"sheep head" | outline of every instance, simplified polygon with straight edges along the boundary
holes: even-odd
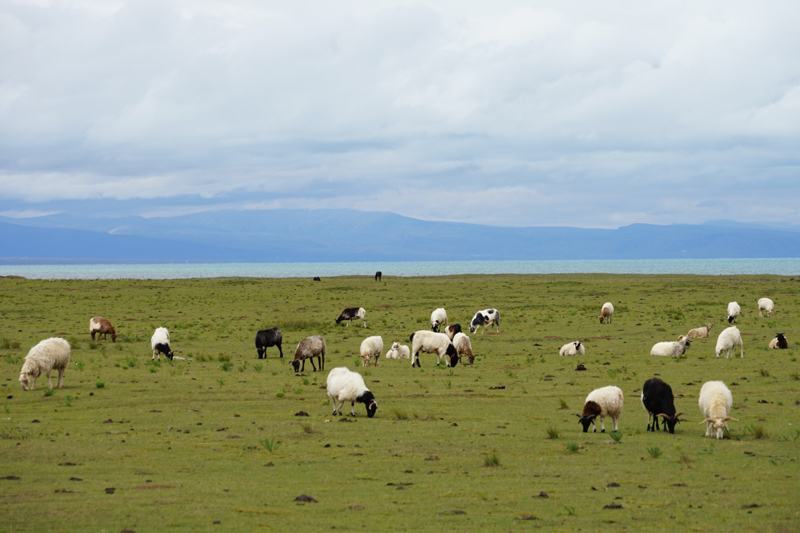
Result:
[[[294,369],[295,372],[299,372],[300,368],[300,361],[298,360],[294,360],[290,363]]]
[[[30,386],[31,381],[30,376],[27,372],[21,372],[19,379],[19,381],[24,391],[28,391]]]
[[[583,427],[583,432],[586,433],[588,432],[589,425],[592,424],[597,415],[593,414],[582,416],[579,414],[575,414],[579,419],[579,423],[581,423]]]
[[[663,417],[664,421],[664,433],[668,430],[670,434],[674,434],[674,429],[676,424],[681,421],[678,416],[685,414],[681,412],[673,416],[665,415],[667,414],[661,413],[657,414],[656,417]]]
[[[700,424],[707,423],[711,423],[713,428],[715,429],[717,439],[723,439],[724,435],[724,431],[727,427],[726,422],[729,420],[738,422],[739,420],[726,415],[725,417],[713,418],[707,418],[703,420]]]

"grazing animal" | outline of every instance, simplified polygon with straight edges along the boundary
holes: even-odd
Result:
[[[475,355],[473,353],[470,340],[468,336],[463,333],[459,332],[455,336],[453,340],[453,344],[459,357],[467,356],[469,364],[474,364]]]
[[[718,338],[715,350],[716,356],[718,359],[723,351],[726,353],[726,358],[727,360],[732,353],[735,355],[735,347],[740,347],[741,354],[740,357],[743,358],[743,342],[740,332],[736,326],[730,326],[721,332]]]
[[[730,323],[734,323],[741,312],[741,307],[737,302],[733,301],[728,304],[727,309],[728,316],[727,317],[727,321]]]
[[[674,398],[672,390],[670,386],[659,378],[651,378],[644,383],[641,394],[641,401],[643,406],[648,413],[648,420],[647,431],[655,431],[659,429],[658,417],[663,417],[664,421],[663,427],[663,431],[674,434],[675,425],[680,421],[679,416],[685,413],[677,413],[674,404]]]
[[[392,344],[390,350],[386,354],[386,358],[393,359],[410,359],[410,351],[409,347],[396,342]]]
[[[43,374],[47,376],[49,388],[53,388],[50,375],[53,370],[58,370],[57,388],[62,388],[65,370],[70,360],[71,351],[69,343],[61,338],[54,337],[42,341],[30,349],[24,360],[20,373],[19,381],[24,391],[35,390],[36,379]]]
[[[440,327],[448,322],[447,314],[444,308],[437,308],[432,312],[430,320],[431,326],[433,332],[439,332]]]
[[[444,333],[452,340],[457,333],[461,333],[462,331],[461,325],[457,323],[455,324],[451,324],[444,328]]]
[[[315,277],[314,276],[313,281],[321,281],[321,278],[319,277]]]
[[[762,312],[767,312],[767,317],[771,317],[774,311],[774,302],[770,299],[765,297],[759,299],[758,302],[759,313],[759,317],[763,317]]]
[[[351,371],[345,367],[337,367],[330,372],[327,378],[327,394],[334,404],[333,416],[340,414],[345,401],[351,401],[351,415],[355,416],[354,406],[355,402],[363,403],[366,406],[368,418],[372,418],[377,410],[378,404],[373,394],[365,385],[363,378],[359,373]],[[337,400],[340,404],[337,408]]]
[[[375,281],[380,282],[382,279],[382,273],[381,271],[377,271],[375,274]]]
[[[598,317],[601,324],[605,322],[610,324],[614,311],[614,307],[611,302],[607,302],[603,304],[601,309],[601,313]]]
[[[562,346],[559,352],[560,356],[585,355],[585,348],[582,342],[578,340],[571,342],[566,344]]]
[[[663,356],[678,357],[681,355],[685,354],[686,350],[691,344],[687,336],[680,336],[678,341],[657,342],[651,349],[651,356]]]
[[[771,349],[788,349],[788,341],[783,333],[777,333],[775,338],[770,341],[768,347]]]
[[[701,412],[705,418],[700,424],[706,423],[706,429],[705,436],[709,437],[713,427],[717,439],[723,439],[724,435],[724,429],[728,429],[727,420],[740,421],[729,416],[732,406],[732,393],[722,381],[710,381],[703,384],[701,388],[698,403]]]
[[[375,366],[378,366],[380,356],[383,349],[383,339],[379,336],[372,336],[362,341],[360,348],[360,353],[363,361],[362,365],[366,367],[370,365],[370,361],[373,357],[375,360]]]
[[[275,327],[258,331],[255,340],[255,345],[257,349],[258,359],[266,358],[267,350],[268,347],[277,346],[280,353],[280,358],[283,358],[282,347],[282,334],[281,330]]]
[[[291,363],[295,372],[304,371],[305,360],[309,359],[314,370],[317,371],[313,358],[317,357],[320,371],[324,370],[324,362],[327,349],[325,339],[319,335],[314,335],[300,341],[297,346],[295,353],[294,359]]]
[[[109,333],[113,342],[115,343],[116,333],[114,328],[110,321],[101,317],[94,317],[90,319],[89,328],[92,340],[95,341],[95,335],[98,334],[98,340],[102,336],[107,340]]]
[[[341,321],[347,321],[348,328],[353,319],[362,319],[363,325],[362,327],[366,328],[365,316],[366,312],[364,308],[358,307],[350,307],[344,309],[336,321],[337,326]]]
[[[699,338],[707,338],[713,325],[714,324],[708,323],[705,326],[697,328],[692,329],[687,333],[686,337],[690,339]]]
[[[151,345],[153,352],[152,360],[158,356],[159,361],[162,353],[169,359],[172,360],[174,356],[174,352],[171,350],[170,343],[170,335],[166,327],[158,327],[151,338]]]
[[[491,326],[496,323],[497,332],[499,332],[499,326],[500,314],[498,310],[490,308],[475,313],[470,323],[469,329],[470,333],[474,333],[478,327],[482,327],[482,333],[485,333],[486,327],[489,327],[491,333]]]
[[[412,368],[415,366],[420,367],[419,356],[419,352],[433,353],[437,353],[437,367],[441,359],[445,359],[446,366],[455,366],[459,359],[456,349],[450,340],[448,336],[442,333],[431,332],[426,330],[419,330],[411,335],[412,347],[411,352]]]
[[[596,423],[595,419],[599,416],[601,420],[601,432],[605,432],[604,419],[607,416],[611,417],[613,431],[618,430],[618,422],[623,410],[623,395],[622,390],[615,386],[607,386],[592,391],[587,397],[585,403],[582,414],[575,414],[579,417],[579,421],[583,426],[583,432],[588,432],[588,428],[590,424],[593,426],[593,432],[596,432]]]

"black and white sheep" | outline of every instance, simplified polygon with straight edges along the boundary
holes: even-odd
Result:
[[[678,341],[669,341],[656,343],[651,349],[650,356],[657,356],[678,357],[685,354],[686,350],[691,344],[689,339],[685,336],[680,336]]]
[[[433,332],[439,332],[439,328],[448,322],[446,311],[444,308],[437,308],[432,312],[430,320],[431,326]]]
[[[651,378],[644,383],[641,394],[641,401],[643,406],[648,413],[648,418],[647,431],[655,431],[659,429],[658,417],[663,417],[664,421],[663,427],[663,431],[674,434],[675,425],[680,421],[679,416],[685,413],[677,413],[674,404],[674,398],[672,390],[670,386],[659,378]]]
[[[492,329],[491,325],[495,324],[498,332],[500,331],[499,326],[500,314],[498,310],[490,308],[475,313],[470,323],[469,329],[470,333],[475,333],[478,327],[483,328],[481,333],[485,333],[486,327],[489,327],[491,333]]]
[[[375,366],[378,366],[380,356],[383,350],[383,339],[379,336],[372,336],[362,341],[360,348],[360,354],[362,358],[362,366],[369,366],[371,359],[375,359]]]
[[[279,348],[280,358],[283,358],[282,347],[282,333],[280,329],[275,327],[258,331],[255,338],[255,345],[257,349],[258,359],[266,358],[267,352],[267,348],[275,346]]]
[[[586,398],[582,413],[576,415],[583,426],[583,432],[588,432],[588,428],[590,424],[593,426],[593,432],[596,432],[596,423],[595,419],[599,416],[601,420],[601,432],[605,432],[604,419],[607,416],[611,417],[613,431],[617,431],[619,420],[623,410],[623,395],[622,390],[615,386],[606,386],[592,391]]]
[[[69,343],[61,338],[54,337],[42,341],[30,349],[24,360],[20,373],[19,381],[24,391],[35,390],[36,379],[43,374],[47,376],[49,388],[53,388],[50,375],[53,370],[58,370],[57,388],[62,388],[65,370],[70,360],[71,351]]]
[[[409,347],[396,342],[392,344],[390,350],[386,354],[386,358],[391,359],[410,359],[410,351]]]
[[[365,309],[360,307],[350,307],[344,309],[340,315],[336,320],[337,325],[343,321],[347,321],[347,326],[349,326],[354,319],[361,319],[363,323],[362,327],[366,327],[365,315],[366,313]]]
[[[437,367],[441,359],[445,359],[446,366],[455,366],[458,361],[458,355],[456,349],[446,334],[423,330],[419,330],[411,335],[412,346],[411,353],[412,367],[416,366],[420,368],[419,355],[420,352],[433,353],[437,353]]]
[[[583,344],[580,340],[577,340],[566,344],[562,346],[559,352],[559,355],[562,356],[585,355],[585,348]]]
[[[734,323],[741,312],[741,308],[739,304],[735,301],[728,303],[727,310],[727,321],[730,323]]]
[[[462,331],[461,325],[457,323],[455,324],[449,324],[444,330],[444,332],[452,341],[457,333],[461,333]]]
[[[309,359],[314,370],[317,371],[313,358],[317,357],[320,371],[324,370],[324,363],[327,350],[325,339],[319,335],[314,335],[300,341],[297,346],[293,360],[291,364],[295,372],[304,371],[305,360]]]
[[[768,347],[771,349],[788,349],[788,341],[783,333],[777,333],[775,338],[770,341]]]
[[[159,361],[162,353],[169,359],[172,360],[174,356],[174,352],[171,350],[170,343],[170,335],[166,327],[158,327],[151,338],[151,346],[153,353],[151,360],[154,360],[158,356]]]
[[[601,313],[598,317],[600,323],[611,323],[612,317],[614,313],[614,307],[611,302],[607,302],[603,304],[601,309]]]
[[[764,297],[759,299],[757,303],[758,303],[759,313],[759,317],[763,317],[763,312],[767,312],[767,317],[771,317],[774,311],[774,302],[769,298]]]
[[[700,424],[706,423],[706,429],[705,436],[710,436],[711,430],[714,429],[716,438],[721,440],[724,436],[724,429],[728,429],[727,420],[740,421],[729,416],[732,406],[732,393],[722,381],[710,381],[703,384],[699,395],[698,404],[701,412],[705,418]]]
[[[373,394],[366,386],[362,376],[359,373],[351,371],[345,367],[337,367],[330,372],[327,378],[327,393],[334,404],[333,415],[341,414],[341,410],[347,400],[351,402],[351,415],[355,416],[354,406],[355,402],[363,403],[366,406],[368,418],[372,418],[377,410],[378,404]],[[337,400],[340,404],[337,408]]]
[[[475,355],[472,350],[470,339],[464,333],[458,332],[452,341],[459,358],[466,356],[470,365],[474,363]]]
[[[103,336],[107,342],[108,335],[111,335],[112,340],[115,344],[116,334],[115,329],[109,320],[101,317],[94,317],[90,319],[89,329],[92,341],[95,341],[95,337],[97,334],[98,341]]]
[[[732,352],[735,356],[735,347],[740,347],[740,357],[743,358],[743,341],[740,332],[736,326],[730,326],[721,332],[718,338],[715,349],[716,356],[718,359],[723,351],[726,355],[727,360]]]

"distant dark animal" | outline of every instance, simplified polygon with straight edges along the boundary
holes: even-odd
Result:
[[[469,329],[470,333],[474,333],[478,327],[482,327],[484,333],[487,326],[491,330],[492,324],[496,324],[497,330],[499,333],[499,326],[500,314],[498,310],[494,309],[485,309],[476,313],[471,321]]]
[[[375,274],[375,281],[376,281],[380,282],[382,278],[382,273],[381,271],[377,271]]]
[[[319,277],[315,277],[314,276],[313,281],[321,281],[321,278]]]
[[[280,353],[280,358],[283,358],[282,347],[282,334],[281,330],[275,327],[258,331],[255,340],[255,344],[258,354],[258,359],[266,358],[267,349],[268,347],[277,346]]]
[[[347,321],[348,328],[353,319],[362,319],[363,325],[362,327],[366,327],[365,315],[366,311],[360,307],[351,307],[344,309],[336,321],[336,324],[338,324],[342,321]]]
[[[783,333],[777,333],[775,338],[770,341],[769,346],[770,349],[788,349],[788,341]]]
[[[327,350],[325,340],[320,334],[301,340],[296,349],[294,359],[291,363],[295,372],[304,371],[305,360],[309,359],[315,372],[317,369],[312,358],[317,357],[319,363],[320,371],[324,370],[324,361]]]
[[[110,321],[101,317],[93,317],[90,321],[90,333],[93,342],[95,338],[96,333],[99,341],[101,336],[104,336],[107,342],[108,335],[110,334],[113,342],[115,342],[116,336],[115,330]]]
[[[651,378],[644,383],[641,394],[641,403],[648,413],[648,420],[647,431],[655,431],[659,429],[658,417],[663,417],[664,421],[663,427],[663,431],[674,434],[675,425],[680,421],[678,417],[684,413],[675,413],[674,398],[671,387],[659,378]]]

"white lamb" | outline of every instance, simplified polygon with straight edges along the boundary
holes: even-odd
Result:
[[[158,327],[151,338],[151,347],[153,351],[153,355],[151,360],[156,359],[156,355],[160,361],[160,359],[162,352],[168,359],[172,360],[174,355],[170,345],[170,335],[166,327]]]
[[[585,355],[585,347],[581,341],[578,340],[568,343],[561,347],[559,354],[562,356]]]
[[[360,348],[360,353],[363,361],[362,365],[366,367],[370,365],[370,361],[373,357],[375,360],[375,366],[378,366],[380,356],[383,349],[383,339],[379,336],[372,336],[362,341]]]
[[[412,367],[416,366],[420,367],[419,356],[420,351],[428,353],[437,353],[437,365],[439,365],[441,359],[444,358],[447,366],[455,366],[458,361],[457,351],[446,334],[433,332],[425,330],[420,330],[411,335],[412,345],[411,353]]]
[[[759,299],[758,302],[759,313],[759,317],[763,317],[762,312],[766,312],[768,317],[771,317],[774,311],[774,302],[770,299],[765,297]]]
[[[598,317],[601,324],[605,321],[610,324],[614,312],[614,308],[612,302],[607,302],[603,304],[601,309],[601,313]]]
[[[351,371],[345,367],[337,367],[330,372],[327,378],[327,393],[334,405],[333,415],[340,414],[341,409],[346,401],[351,401],[351,415],[355,417],[354,406],[355,402],[364,403],[367,409],[368,418],[372,418],[377,410],[378,404],[373,394],[365,385],[363,378],[359,373]],[[337,400],[340,404],[337,408]]]
[[[35,390],[36,379],[43,374],[47,375],[49,388],[53,388],[50,376],[52,370],[58,370],[57,388],[62,388],[64,372],[70,360],[71,351],[69,343],[63,339],[54,337],[42,341],[30,349],[24,360],[19,379],[24,391]]]
[[[473,365],[475,357],[473,353],[470,340],[468,336],[461,332],[454,335],[453,344],[459,357],[467,356],[469,363]]]
[[[727,318],[728,322],[731,323],[735,322],[737,318],[741,312],[741,308],[739,304],[735,301],[728,303],[727,310],[728,315]]]
[[[704,436],[710,436],[711,428],[715,429],[717,439],[722,439],[724,435],[723,429],[728,429],[727,420],[740,421],[729,416],[732,406],[732,394],[725,384],[721,381],[709,381],[702,385],[698,401],[698,405],[705,419],[700,424],[706,423],[707,428]]]
[[[713,325],[714,324],[708,323],[705,326],[697,328],[692,329],[687,333],[686,337],[690,339],[699,338],[707,338]]]
[[[593,424],[593,432],[596,432],[596,422],[595,420],[598,415],[601,419],[601,432],[605,432],[604,419],[607,416],[611,416],[613,431],[617,431],[619,419],[623,410],[623,394],[621,389],[615,386],[607,386],[592,391],[586,398],[582,414],[578,415],[580,423],[583,425],[583,432],[588,432],[589,425]]]
[[[390,350],[386,354],[386,358],[393,359],[410,359],[410,351],[409,347],[396,342],[392,344]]]
[[[686,350],[690,345],[690,340],[685,336],[680,336],[678,341],[666,342],[660,342],[655,344],[650,351],[651,356],[661,356],[678,357],[681,355],[685,354]]]
[[[743,358],[743,342],[740,332],[736,326],[730,326],[721,332],[718,338],[715,350],[716,356],[718,359],[723,351],[726,353],[726,358],[727,360],[732,353],[735,355],[735,347],[738,346],[741,352],[740,357]]]
[[[432,331],[439,332],[439,329],[442,325],[447,324],[448,320],[445,308],[437,308],[432,312],[430,320],[431,322]]]

